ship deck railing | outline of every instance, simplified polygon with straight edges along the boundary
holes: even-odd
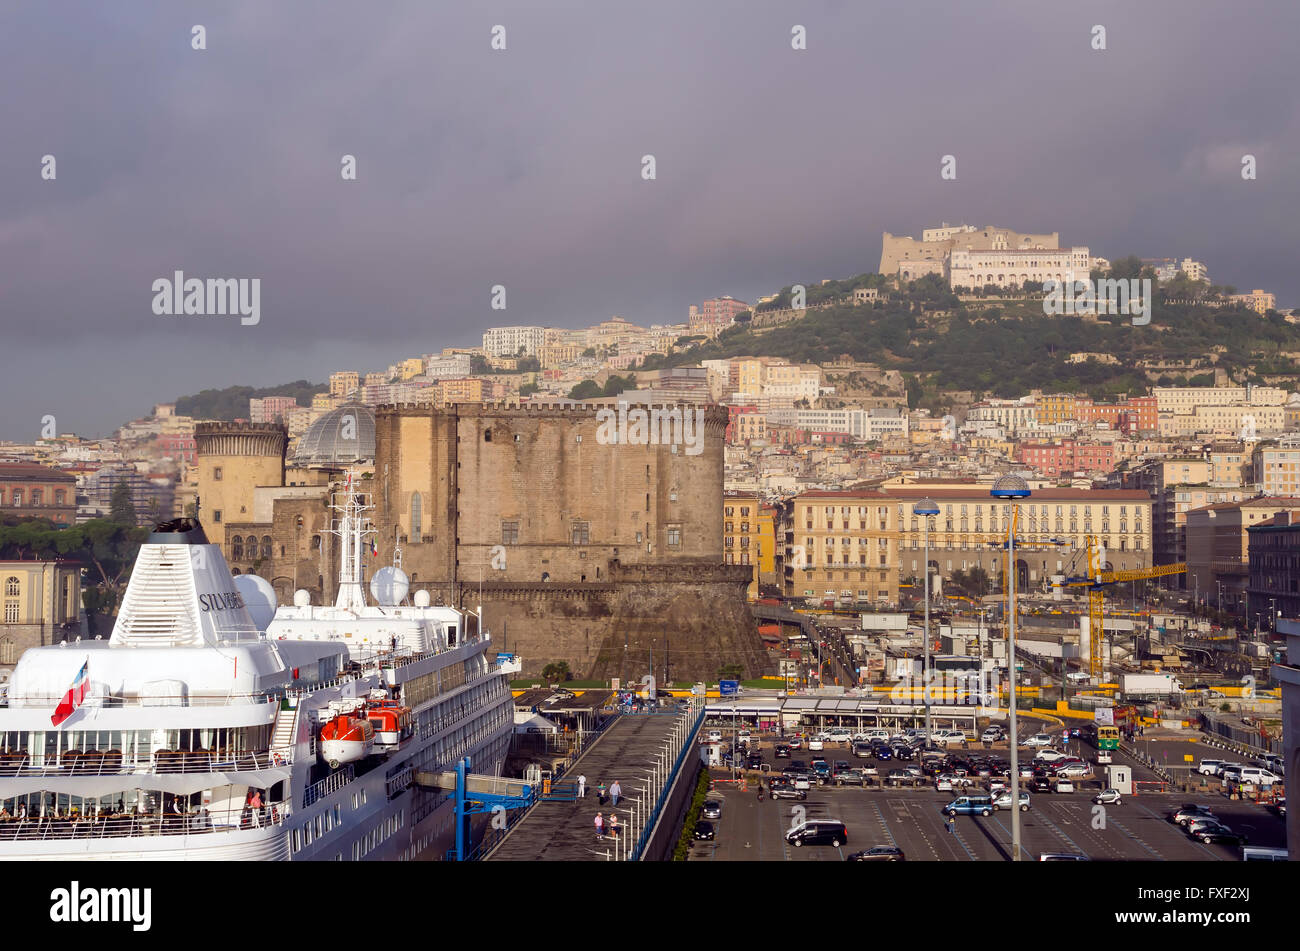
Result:
[[[64,751],[55,763],[32,765],[28,754],[20,752],[0,754],[0,776],[23,778],[112,776],[121,775],[245,772],[289,765],[288,757],[271,750],[231,752],[219,751],[155,751],[147,762],[126,763],[120,751],[100,752]]]
[[[214,695],[140,695],[88,694],[81,705],[82,709],[137,707],[216,707],[236,705],[252,705],[276,702],[275,698],[264,692],[256,693],[234,693]],[[0,706],[12,709],[38,709],[46,707],[52,710],[63,700],[64,694],[54,695],[29,695],[18,698],[0,697]]]
[[[56,817],[0,818],[0,844],[11,841],[40,841],[180,835],[184,836],[276,827],[282,826],[289,818],[288,802],[275,802],[256,810],[246,807],[241,810],[189,813],[180,815],[155,813],[142,815],[128,813],[73,817]]]

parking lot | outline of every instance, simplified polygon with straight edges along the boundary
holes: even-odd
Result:
[[[695,843],[689,859],[723,861],[839,861],[849,854],[878,845],[901,847],[908,861],[1006,861],[1011,855],[1011,814],[1003,809],[988,817],[958,816],[953,834],[946,831],[941,807],[956,797],[929,789],[863,789],[852,787],[813,787],[805,801],[758,799],[752,782],[745,792],[723,783],[710,797],[723,802],[721,818],[714,820],[716,839]],[[1165,817],[1185,801],[1207,805],[1232,828],[1247,834],[1252,845],[1285,847],[1285,823],[1264,807],[1211,796],[1156,794],[1130,797],[1097,813],[1090,792],[1072,794],[1031,794],[1031,810],[1021,813],[1021,860],[1035,860],[1044,852],[1083,854],[1094,860],[1157,861],[1231,861],[1239,859],[1239,849],[1224,845],[1205,845],[1189,837]],[[834,818],[845,822],[849,841],[838,849],[827,846],[795,848],[786,843],[784,833],[800,818]]]
[[[839,861],[851,853],[881,845],[901,848],[909,861],[1005,861],[1011,858],[1011,813],[1003,809],[987,817],[958,815],[953,833],[946,830],[942,807],[963,793],[934,791],[933,781],[913,788],[812,786],[805,800],[758,800],[755,781],[759,773],[748,771],[744,792],[735,781],[741,774],[717,767],[711,771],[717,785],[711,797],[723,803],[721,818],[714,820],[716,839],[694,843],[690,860],[739,861]],[[1078,782],[1076,793],[1030,793],[1030,810],[1021,814],[1021,860],[1037,860],[1041,853],[1069,853],[1110,861],[1234,861],[1240,858],[1240,848],[1196,841],[1167,819],[1169,812],[1187,802],[1206,805],[1233,830],[1246,834],[1251,845],[1285,847],[1284,821],[1263,805],[1233,801],[1208,790],[1198,793],[1141,792],[1115,805],[1095,806],[1091,798],[1103,786],[1099,778]],[[773,757],[773,738],[765,737],[755,745],[763,758],[767,781],[793,762],[822,758],[878,767],[882,776],[899,763],[857,759],[843,744],[827,743],[824,751],[793,750],[790,759]],[[840,819],[848,829],[847,845],[792,847],[784,838],[793,823],[803,819]],[[963,755],[993,755],[1005,760],[1009,751],[1005,742],[990,745],[973,742]],[[1087,743],[1074,740],[1067,749],[1089,761],[1097,752]],[[1195,744],[1182,743],[1177,746],[1201,757],[1225,758]],[[1031,760],[1035,751],[1021,749],[1022,762]],[[1134,778],[1144,778],[1150,771],[1138,766]],[[969,794],[987,794],[977,786]],[[1130,762],[1119,755],[1115,762]]]

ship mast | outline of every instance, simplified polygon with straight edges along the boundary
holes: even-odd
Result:
[[[354,485],[352,474],[349,472],[345,487],[344,501],[342,505],[331,505],[341,514],[332,533],[340,537],[339,587],[335,603],[336,607],[358,612],[367,606],[362,583],[363,546],[365,536],[373,534],[365,514],[372,507],[363,505]]]

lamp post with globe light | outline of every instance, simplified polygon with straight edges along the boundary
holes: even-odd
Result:
[[[912,512],[923,520],[924,530],[924,546],[925,570],[924,593],[925,600],[924,613],[924,655],[922,684],[925,709],[925,748],[930,748],[932,744],[931,719],[931,695],[930,658],[931,645],[930,622],[930,577],[929,520],[940,513],[937,503],[927,497],[916,502]]]
[[[1010,770],[1009,790],[1012,833],[1012,861],[1020,861],[1021,846],[1020,842],[1019,777],[1017,719],[1017,677],[1015,640],[1016,620],[1015,593],[1016,565],[1014,555],[1014,540],[1017,500],[1029,497],[1031,492],[1025,480],[1018,476],[1009,474],[999,477],[995,482],[990,493],[992,497],[1009,501],[1011,509],[1011,517],[1008,522],[1008,623],[1007,660],[1010,683],[1009,698]]]

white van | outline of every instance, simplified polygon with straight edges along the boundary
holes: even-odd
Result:
[[[1217,776],[1223,771],[1224,767],[1230,765],[1230,761],[1226,761],[1214,759],[1202,759],[1197,767],[1197,773],[1202,775],[1211,776]]]
[[[1250,846],[1243,846],[1241,850],[1242,854],[1242,861],[1288,861],[1288,850],[1284,849]]]
[[[1246,766],[1226,767],[1223,773],[1224,779],[1230,779],[1245,784],[1268,786],[1283,780],[1271,771],[1262,767]]]
[[[949,730],[947,731],[937,731],[933,741],[937,744],[946,747],[952,745],[960,745],[966,742],[967,738],[963,731],[955,730]]]
[[[1066,674],[1066,681],[1072,684],[1081,684],[1088,683],[1091,678],[1088,673],[1080,671],[1073,671]]]

